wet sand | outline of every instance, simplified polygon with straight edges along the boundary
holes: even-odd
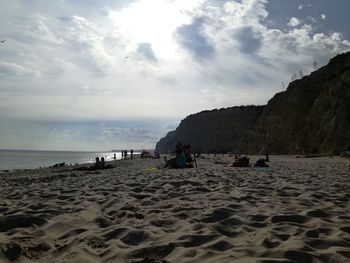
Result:
[[[309,263],[328,262],[350,262],[350,179],[349,162],[342,158],[296,158],[292,156],[271,156],[270,168],[239,168],[229,167],[232,157],[211,157],[197,160],[198,168],[186,169],[150,169],[162,165],[162,160],[138,159],[112,162],[114,169],[91,171],[77,171],[70,167],[20,171],[0,174],[0,262],[202,262],[305,262]],[[251,161],[256,161],[259,157],[251,157]]]

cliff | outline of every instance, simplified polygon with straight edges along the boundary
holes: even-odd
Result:
[[[172,151],[177,141],[191,144],[193,149],[205,152],[212,150],[221,151],[231,151],[238,148],[241,152],[252,154],[263,152],[279,154],[318,153],[331,154],[346,150],[350,147],[350,53],[345,53],[334,58],[325,66],[314,72],[310,75],[291,83],[285,92],[278,93],[264,106],[244,106],[218,110],[206,111],[191,115],[182,120],[176,130],[169,133],[157,143],[156,150],[160,152]]]
[[[225,109],[206,111],[186,117],[180,124],[175,131],[169,132],[166,137],[162,138],[156,145],[156,151],[161,152],[173,151],[175,146],[178,141],[191,144],[192,149],[207,152],[215,150],[218,151],[232,151],[233,144],[238,149],[239,147],[243,147],[243,141],[246,135],[246,131],[250,130],[256,122],[262,112],[263,108],[262,106],[248,106],[244,107],[234,107]]]

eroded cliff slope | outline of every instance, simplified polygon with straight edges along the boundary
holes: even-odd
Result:
[[[244,153],[255,154],[261,152],[267,152],[281,154],[318,153],[331,154],[350,149],[350,52],[333,58],[328,65],[299,80],[292,82],[286,91],[277,94],[264,106],[246,106],[202,112],[186,117],[180,124],[176,130],[171,132],[157,143],[156,150],[160,152],[172,151],[177,141],[191,144],[194,150],[199,149],[205,152],[210,150],[223,151],[230,151],[237,149]]]

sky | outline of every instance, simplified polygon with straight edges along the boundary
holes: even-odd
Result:
[[[100,150],[153,148],[158,140],[176,127],[187,115],[206,110],[243,105],[264,105],[275,93],[285,90],[294,73],[306,75],[327,63],[332,56],[350,50],[350,17],[347,13],[350,8],[350,1],[344,0],[137,0],[130,1],[121,0],[0,0],[0,149],[69,150],[93,151]]]

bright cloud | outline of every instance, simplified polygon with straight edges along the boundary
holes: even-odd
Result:
[[[44,123],[50,123],[54,120],[58,130],[60,121],[66,127],[72,122],[85,122],[102,120],[105,124],[98,133],[99,138],[110,138],[95,144],[88,144],[93,148],[124,143],[131,133],[136,138],[134,148],[143,140],[148,147],[152,147],[156,139],[148,134],[160,136],[170,129],[164,120],[168,118],[171,124],[190,114],[201,110],[245,104],[263,104],[276,92],[280,90],[281,82],[288,82],[292,74],[302,69],[304,73],[312,71],[314,61],[323,66],[331,56],[350,49],[350,42],[342,36],[342,32],[332,30],[316,31],[317,24],[306,17],[295,18],[295,14],[290,14],[289,27],[283,30],[278,27],[271,26],[267,0],[218,1],[214,0],[161,0],[149,1],[145,0],[121,1],[114,5],[109,1],[101,1],[97,4],[75,4],[73,0],[55,4],[42,2],[30,3],[24,0],[0,1],[3,7],[0,12],[0,27],[5,43],[0,44],[0,120],[12,120],[41,123],[33,128],[37,133]],[[120,127],[120,120],[160,120],[163,124],[155,130],[144,124]],[[67,145],[80,138],[79,129],[76,125],[73,133],[64,128]],[[80,149],[91,134],[81,137],[84,143],[76,144]],[[20,141],[25,141],[22,134],[11,133]],[[319,20],[326,23],[329,19],[323,13]],[[302,10],[305,5],[295,4],[295,11]],[[6,141],[4,135],[0,140],[0,145]],[[8,129],[4,134],[12,135]],[[148,135],[140,132],[146,130]]]
[[[300,20],[294,17],[292,17],[288,23],[288,25],[292,27],[296,27],[300,25],[301,24]]]

